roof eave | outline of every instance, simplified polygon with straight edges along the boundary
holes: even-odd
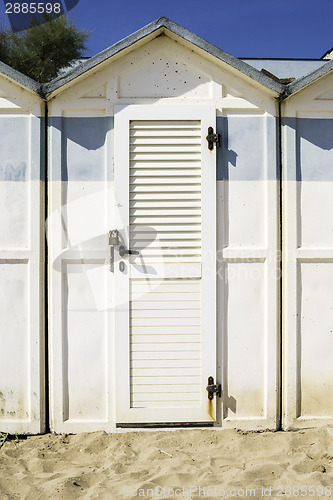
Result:
[[[293,95],[302,90],[316,81],[321,78],[329,74],[333,69],[333,60],[331,60],[319,68],[308,74],[296,80],[287,86],[286,98]]]
[[[13,81],[22,87],[35,93],[41,95],[41,84],[20,72],[12,68],[6,64],[0,61],[0,74]]]
[[[159,30],[163,27],[159,21],[161,20],[157,20],[142,28],[99,53],[80,65],[74,68],[64,75],[56,78],[42,86],[43,91],[45,95],[50,94],[82,75],[124,50],[128,48],[147,36]]]

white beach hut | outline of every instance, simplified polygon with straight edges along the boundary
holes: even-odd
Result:
[[[81,65],[45,87],[49,113],[49,304],[51,411],[51,429],[60,432],[103,429],[113,431],[117,426],[194,424],[263,429],[276,427],[279,401],[278,383],[279,349],[279,282],[275,274],[279,269],[279,203],[277,138],[278,108],[277,99],[284,89],[283,85],[210,44],[165,18],[161,18]],[[222,385],[222,399],[206,390],[207,385]],[[118,230],[113,235],[109,246],[109,230]],[[218,132],[220,144],[213,142]]]
[[[331,171],[333,102],[332,61],[241,61],[163,17],[43,86],[0,64],[0,195],[1,336],[0,361],[0,430],[18,433],[104,431],[113,432],[122,427],[171,426],[205,426],[254,430],[302,427],[332,423],[333,354],[332,221]],[[47,277],[44,273],[44,252],[47,257]],[[43,236],[46,218],[46,242]]]

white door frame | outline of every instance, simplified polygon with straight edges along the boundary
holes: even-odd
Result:
[[[216,234],[216,157],[215,149],[209,152],[206,139],[208,126],[216,126],[216,111],[214,106],[201,106],[196,104],[185,106],[132,105],[115,107],[115,128],[114,133],[115,155],[115,191],[117,219],[116,226],[120,231],[125,247],[129,246],[128,228],[129,224],[129,120],[201,120],[202,128],[201,148],[202,154],[202,256],[202,347],[202,399],[200,408],[166,408],[160,409],[138,408],[130,408],[130,372],[129,349],[129,274],[124,274],[119,271],[119,265],[115,264],[115,278],[118,307],[115,312],[116,392],[116,407],[117,423],[160,422],[185,422],[215,421],[216,415],[215,399],[209,403],[206,390],[208,376],[212,376],[216,379]]]

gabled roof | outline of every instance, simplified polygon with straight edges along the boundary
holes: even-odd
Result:
[[[61,76],[42,86],[42,91],[44,95],[48,94],[58,89],[112,57],[135,44],[137,42],[154,33],[158,35],[166,31],[171,32],[201,49],[244,74],[279,94],[285,92],[285,86],[269,77],[246,63],[217,47],[165,17],[161,17],[156,20],[108,48]]]
[[[272,75],[260,71],[242,60],[237,58],[208,42],[202,38],[165,17],[161,17],[96,55],[83,62],[66,73],[45,84],[40,84],[4,63],[0,61],[0,75],[3,75],[23,87],[39,94],[43,97],[57,90],[116,55],[129,48],[146,37],[153,35],[158,36],[169,31],[221,61],[269,89],[277,93],[280,99],[284,99],[301,90],[332,71],[333,69],[333,59],[308,74],[299,78],[288,85],[284,84]]]
[[[25,88],[37,93],[41,93],[40,92],[41,85],[34,80],[25,75],[18,71],[12,68],[6,64],[0,61],[0,76],[1,74],[17,83],[21,86],[25,87]]]

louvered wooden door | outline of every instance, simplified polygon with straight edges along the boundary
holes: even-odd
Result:
[[[116,107],[114,140],[115,146],[115,193],[117,213],[117,227],[121,235],[121,244],[128,250],[135,250],[140,254],[120,256],[116,246],[115,278],[116,314],[116,413],[117,423],[145,423],[210,422],[215,420],[215,403],[208,400],[206,388],[209,375],[216,378],[216,273],[215,266],[216,244],[216,153],[208,150],[206,138],[208,126],[215,127],[216,113],[214,108],[201,106],[134,106]]]

